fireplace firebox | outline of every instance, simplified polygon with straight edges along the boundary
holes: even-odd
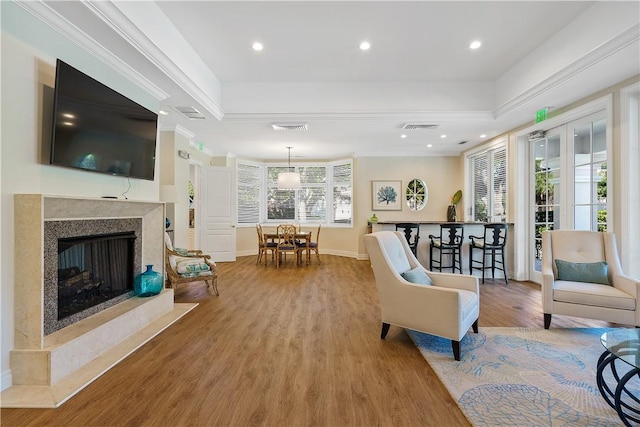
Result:
[[[44,222],[44,278],[43,297],[44,331],[47,335],[135,296],[133,286],[135,275],[142,271],[142,218],[114,218],[110,219],[57,220]]]
[[[133,290],[134,244],[136,237],[134,231],[127,232],[65,238],[58,239],[58,321]]]

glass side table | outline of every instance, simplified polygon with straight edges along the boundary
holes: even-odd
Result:
[[[597,384],[601,394],[610,406],[614,408],[625,425],[630,426],[640,424],[640,400],[638,396],[638,389],[630,389],[628,386],[631,379],[637,376],[640,378],[640,328],[632,329],[616,329],[602,334],[600,340],[605,350],[598,360],[597,373]],[[615,381],[614,387],[610,387],[605,381],[604,374],[608,367]],[[616,367],[616,360],[624,361]]]

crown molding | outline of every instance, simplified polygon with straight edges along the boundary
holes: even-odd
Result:
[[[88,52],[93,56],[120,73],[150,94],[159,101],[170,98],[168,94],[115,55],[109,50],[58,13],[42,1],[23,1],[14,3],[32,15],[46,24],[69,40]]]
[[[166,55],[164,51],[151,40],[115,5],[110,1],[84,1],[83,4],[94,14],[151,62],[161,71],[216,118],[222,120],[224,113],[218,103],[186,74],[179,65]]]
[[[633,26],[588,52],[580,58],[543,81],[497,107],[493,112],[496,118],[514,111],[520,106],[530,101],[552,89],[564,83],[582,72],[604,60],[610,56],[640,40],[640,23]]]
[[[289,112],[275,112],[271,113],[259,112],[248,113],[232,112],[225,112],[224,121],[277,121],[288,120],[292,121],[309,120],[354,120],[425,121],[450,122],[476,120],[481,121],[494,119],[494,115],[492,111],[385,111],[374,112],[358,111],[336,111],[332,112],[301,112],[297,113]]]
[[[353,153],[353,158],[363,158],[400,157],[460,157],[461,153],[456,151],[442,150],[435,149],[433,152],[418,152],[415,150],[394,150],[392,155],[387,151],[377,151],[357,152]],[[433,149],[424,149],[430,151]]]
[[[175,126],[174,131],[180,135],[181,135],[191,140],[192,139],[197,135],[195,134],[190,131],[179,124]]]
[[[182,126],[178,124],[163,124],[165,125],[160,125],[159,130],[159,131],[163,131],[174,132],[188,139],[192,139],[197,135]]]

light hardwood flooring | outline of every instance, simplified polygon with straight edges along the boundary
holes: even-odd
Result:
[[[291,261],[278,269],[272,266],[255,265],[255,257],[241,257],[234,263],[219,263],[219,297],[209,294],[203,283],[181,284],[176,291],[176,302],[199,302],[197,308],[99,378],[57,409],[3,409],[0,413],[1,426],[397,426],[465,426],[470,425],[403,329],[392,326],[386,339],[381,341],[379,304],[373,274],[368,262],[322,254],[322,264],[313,257],[310,266],[296,268]],[[508,286],[501,281],[489,281],[481,287],[480,328],[502,326],[542,327],[540,292],[536,284],[511,281]],[[552,327],[599,327],[609,323],[554,316]]]

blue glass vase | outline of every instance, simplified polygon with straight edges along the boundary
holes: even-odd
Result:
[[[148,297],[158,295],[162,290],[164,282],[163,275],[153,270],[153,265],[146,265],[146,271],[138,275],[134,281],[134,291],[136,296],[141,297]]]

